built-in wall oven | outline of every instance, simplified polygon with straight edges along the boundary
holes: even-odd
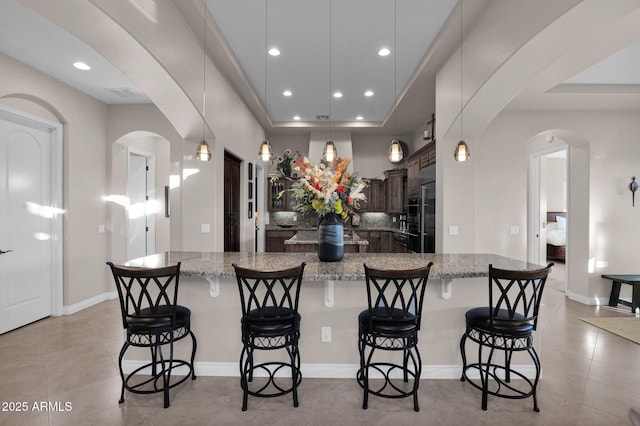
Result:
[[[421,203],[419,198],[409,198],[406,208],[407,213],[407,217],[406,221],[407,225],[407,252],[421,253],[420,225]]]

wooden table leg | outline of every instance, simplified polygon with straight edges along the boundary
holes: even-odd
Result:
[[[631,287],[633,287],[632,294],[632,312],[636,314],[636,310],[640,307],[640,283],[636,283]]]
[[[621,283],[618,281],[613,280],[611,292],[609,302],[609,306],[615,307],[618,303],[619,295],[620,291]],[[634,294],[635,292],[635,285],[634,287]]]

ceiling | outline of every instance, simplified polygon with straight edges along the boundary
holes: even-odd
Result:
[[[214,30],[208,30],[207,43],[226,46],[227,59],[210,52],[213,60],[270,133],[344,127],[352,130],[407,134],[424,125],[435,108],[434,78],[440,63],[449,58],[444,54],[432,54],[438,43],[454,48],[460,38],[451,30],[445,44],[442,40],[443,26],[459,17],[450,15],[457,5],[457,0],[357,0],[324,2],[315,0],[270,0],[264,3],[253,0],[206,0]],[[151,102],[135,84],[88,45],[15,0],[1,0],[0,5],[0,51],[108,104],[145,103]],[[629,46],[600,62],[588,64],[581,72],[553,84],[553,88],[531,86],[510,103],[510,108],[585,108],[584,98],[575,98],[576,93],[640,93],[640,42]],[[187,20],[197,34],[204,19],[202,13]],[[93,67],[90,71],[78,71],[70,65],[80,59]],[[276,57],[266,55],[265,50],[276,45],[282,53]],[[392,53],[384,58],[376,54],[381,47],[388,47]],[[343,98],[330,97],[335,90],[343,91]],[[368,89],[375,93],[370,98],[363,95]],[[548,93],[554,94],[553,106],[549,102]],[[286,89],[293,93],[289,97],[282,95]],[[268,117],[261,111],[266,102]]]

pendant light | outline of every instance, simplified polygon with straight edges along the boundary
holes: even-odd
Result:
[[[337,159],[337,150],[333,141],[331,140],[327,140],[324,147],[323,152],[323,159],[328,162],[332,162]]]
[[[332,31],[332,24],[331,20],[332,10],[332,4],[331,0],[329,2],[329,116],[330,138],[326,142],[323,151],[323,160],[330,163],[337,159],[337,150],[335,145],[332,139],[332,118],[331,114],[332,106],[332,74],[332,39],[331,35]]]
[[[271,147],[269,141],[266,137],[267,119],[267,78],[268,48],[268,43],[267,39],[268,33],[268,0],[265,0],[265,38],[264,36],[265,43],[264,56],[265,54],[264,66],[264,119],[263,126],[265,133],[265,138],[259,148],[258,154],[261,160],[265,162],[270,161],[273,155]]]
[[[393,53],[394,57],[394,108],[393,110],[394,118],[394,134],[397,134],[397,109],[398,105],[397,100],[397,1],[394,0],[394,49]],[[387,155],[390,162],[395,163],[400,162],[403,158],[403,149],[398,139],[394,137],[390,144]]]
[[[206,52],[207,30],[206,21],[207,23],[207,11],[206,0],[203,0],[204,10],[203,9],[204,15],[203,50],[203,107],[202,111],[203,115],[202,124],[202,139],[196,152],[196,159],[205,162],[210,161],[212,157],[211,151],[205,139],[206,106]]]
[[[456,147],[454,153],[454,157],[456,161],[463,162],[470,158],[470,153],[467,145],[463,137],[463,76],[462,55],[463,35],[462,4],[462,0],[460,2],[460,128],[461,138]]]

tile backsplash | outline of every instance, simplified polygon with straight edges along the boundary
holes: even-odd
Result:
[[[314,214],[303,215],[297,212],[270,212],[270,223],[267,228],[277,228],[279,224],[290,224],[300,228],[313,228],[318,226],[318,216]],[[351,219],[344,223],[346,228],[399,228],[399,224],[398,215],[383,213],[365,212],[360,214],[360,222],[359,226],[352,226]],[[397,222],[392,222],[395,216]]]

